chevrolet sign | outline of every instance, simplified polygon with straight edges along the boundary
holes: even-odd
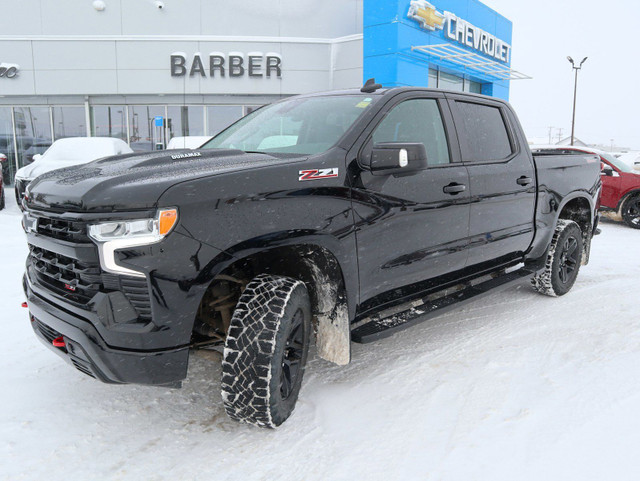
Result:
[[[454,41],[479,52],[484,55],[505,63],[509,62],[511,46],[498,38],[450,12],[446,11],[444,13],[438,12],[435,6],[424,0],[412,0],[406,17],[419,22],[423,29],[430,31],[443,30],[445,38]]]

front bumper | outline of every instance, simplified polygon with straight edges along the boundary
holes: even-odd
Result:
[[[131,383],[153,385],[179,386],[180,381],[186,377],[189,352],[188,347],[153,351],[139,351],[114,348],[106,344],[92,324],[46,301],[35,293],[26,275],[23,284],[29,307],[31,324],[38,338],[51,349],[83,373],[107,383]],[[52,341],[54,337],[62,336],[65,341],[65,348],[54,347]]]

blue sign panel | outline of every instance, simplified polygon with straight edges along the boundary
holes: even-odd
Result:
[[[154,119],[154,125],[158,127],[162,127],[163,125],[163,120],[164,120],[162,116],[155,116]]]
[[[373,77],[385,86],[408,86],[437,87],[483,93],[508,100],[511,57],[512,25],[510,21],[477,0],[397,0],[393,1],[377,0],[364,0],[363,7],[363,80]]]

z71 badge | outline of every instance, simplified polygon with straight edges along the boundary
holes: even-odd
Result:
[[[338,177],[338,168],[328,168],[324,169],[313,169],[303,170],[299,171],[299,181],[314,180],[324,179],[327,178]]]

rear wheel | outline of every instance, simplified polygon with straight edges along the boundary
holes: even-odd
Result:
[[[628,226],[636,229],[640,229],[640,194],[636,194],[627,198],[624,202],[621,211],[622,217],[624,221]]]
[[[549,247],[544,271],[532,279],[533,288],[540,293],[551,296],[560,296],[566,294],[573,286],[577,277],[582,260],[583,248],[582,231],[576,222],[564,219],[560,219],[557,224],[553,238]]]
[[[303,282],[291,278],[267,275],[260,275],[253,279],[246,287],[239,300],[231,320],[225,346],[222,367],[222,394],[226,412],[232,419],[264,427],[276,427],[283,423],[291,414],[295,406],[301,385],[308,352],[311,327],[311,312],[308,292]]]

